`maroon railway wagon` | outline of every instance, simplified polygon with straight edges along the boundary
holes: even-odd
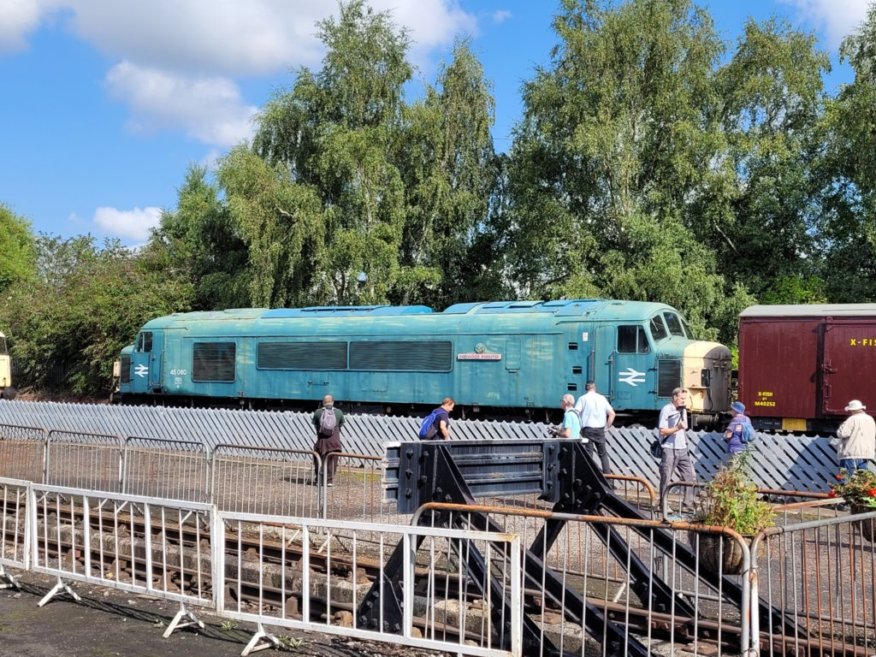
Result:
[[[812,305],[758,305],[747,308],[740,314],[739,333],[739,370],[738,395],[756,427],[769,430],[804,431],[833,431],[847,414],[844,409],[850,399],[860,399],[870,410],[876,407],[876,304],[816,304]]]

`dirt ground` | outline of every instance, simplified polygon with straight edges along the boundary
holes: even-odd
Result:
[[[55,583],[52,579],[34,573],[14,574],[21,588],[0,590],[0,655],[22,657],[196,657],[230,657],[240,655],[255,631],[255,627],[227,622],[205,613],[197,613],[206,626],[205,630],[179,629],[166,639],[161,636],[179,608],[175,603],[75,583],[70,586],[83,600],[77,603],[64,593],[40,608],[36,605]],[[291,654],[306,657],[442,657],[440,653],[302,631],[282,630],[275,635],[285,644],[278,649],[259,651],[258,655]]]

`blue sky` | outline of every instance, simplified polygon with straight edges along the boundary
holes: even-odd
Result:
[[[30,222],[34,231],[67,237],[89,233],[99,239],[118,238],[130,246],[142,243],[164,209],[175,209],[177,191],[190,164],[210,164],[252,133],[252,118],[276,90],[288,89],[299,66],[318,68],[322,53],[315,37],[315,22],[337,11],[337,3],[329,0],[0,0],[0,88],[4,90],[0,111],[0,202]],[[521,115],[520,86],[537,65],[547,65],[555,37],[550,25],[559,3],[554,0],[371,0],[377,10],[391,9],[397,23],[408,28],[414,43],[411,55],[421,80],[431,81],[457,35],[468,35],[494,89],[497,104],[494,137],[498,151],[510,148],[512,128]],[[832,92],[851,76],[835,59],[840,40],[865,16],[868,0],[699,0],[713,15],[720,35],[732,46],[749,15],[759,20],[775,14],[818,36],[821,47],[832,55],[834,70],[825,83]]]

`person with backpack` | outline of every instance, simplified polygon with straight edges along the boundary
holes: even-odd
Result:
[[[324,481],[327,486],[333,486],[333,479],[338,466],[338,457],[332,454],[342,452],[341,435],[341,429],[344,423],[344,415],[342,411],[334,407],[333,395],[325,395],[322,402],[322,406],[315,412],[312,419],[317,435],[313,450],[318,453],[325,468]],[[320,474],[318,468],[319,462],[314,458],[315,472],[318,482]]]
[[[734,414],[727,426],[724,433],[724,439],[727,445],[727,450],[732,458],[745,451],[747,445],[754,437],[754,430],[749,417],[745,416],[745,407],[743,403],[739,401],[735,401],[729,405]]]
[[[455,401],[450,397],[445,397],[442,402],[441,406],[433,410],[423,421],[417,434],[421,440],[446,440],[450,439],[450,432],[449,428],[450,420],[449,416],[455,406]]]

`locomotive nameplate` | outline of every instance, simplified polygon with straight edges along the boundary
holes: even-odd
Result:
[[[457,360],[480,361],[497,361],[501,360],[501,354],[497,353],[488,353],[466,352],[466,353],[457,353]]]

